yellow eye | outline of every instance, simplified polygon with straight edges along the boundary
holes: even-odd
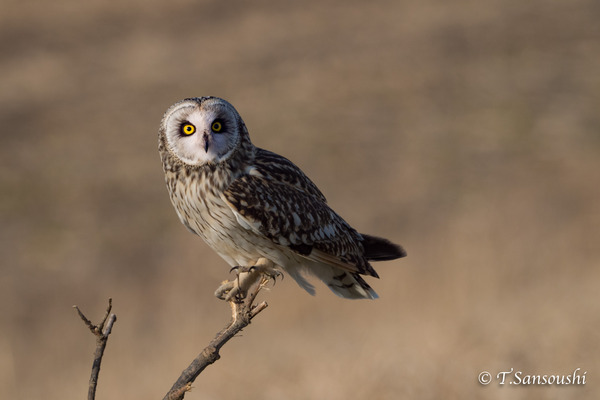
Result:
[[[196,132],[196,128],[194,125],[187,123],[185,124],[183,124],[181,128],[181,132],[185,135],[191,135],[195,133]]]
[[[220,132],[222,129],[222,123],[218,121],[214,121],[212,124],[211,128],[213,131],[214,132]]]

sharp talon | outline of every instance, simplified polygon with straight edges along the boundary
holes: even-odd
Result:
[[[279,277],[282,281],[285,275],[279,271],[275,270],[273,270],[273,274],[268,276],[270,277],[269,278],[273,280],[273,286],[275,286],[278,277]]]
[[[240,268],[239,266],[235,266],[231,268],[229,272],[230,273],[234,271],[234,270],[236,271],[240,269]]]

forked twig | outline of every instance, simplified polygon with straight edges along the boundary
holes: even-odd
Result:
[[[101,322],[95,325],[88,319],[85,316],[76,305],[73,306],[85,324],[96,337],[96,347],[89,384],[88,396],[88,400],[94,400],[95,396],[100,368],[104,352],[108,338],[112,331],[112,328],[117,318],[115,314],[111,313],[112,307],[112,299],[109,299],[107,310]]]
[[[229,302],[232,310],[232,317],[230,323],[216,335],[216,336],[209,344],[192,362],[181,374],[170,390],[162,400],[182,400],[186,392],[191,390],[193,382],[206,367],[216,361],[220,358],[219,351],[229,340],[250,324],[251,320],[259,313],[267,307],[267,303],[263,301],[257,305],[253,305],[255,299],[259,292],[264,286],[268,282],[268,278],[262,277],[259,283],[249,290],[246,298]]]
[[[267,307],[267,302],[262,302],[254,306],[255,300],[259,292],[268,282],[269,278],[263,276],[258,283],[251,288],[244,299],[229,301],[232,312],[231,322],[221,330],[209,344],[192,362],[181,374],[163,400],[182,400],[187,392],[191,390],[193,382],[206,367],[220,358],[219,351],[229,340],[250,324],[251,320]],[[111,313],[112,307],[112,298],[109,302],[105,315],[100,323],[94,324],[85,316],[77,306],[73,306],[84,323],[96,337],[96,347],[88,391],[88,400],[94,400],[97,386],[101,363],[108,338],[112,331],[113,326],[117,318],[115,314]]]

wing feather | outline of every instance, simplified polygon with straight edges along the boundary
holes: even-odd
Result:
[[[378,276],[365,258],[362,243],[363,237],[327,205],[325,198],[313,182],[288,160],[273,153],[262,150],[257,153],[257,158],[251,170],[234,181],[223,193],[223,198],[234,212],[241,226],[266,236],[276,244],[287,247],[308,259],[338,267],[350,272]]]

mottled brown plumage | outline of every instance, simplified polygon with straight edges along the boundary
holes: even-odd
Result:
[[[335,294],[347,298],[377,298],[376,294],[360,275],[379,277],[368,261],[390,260],[407,255],[402,248],[384,239],[358,233],[327,205],[325,197],[312,181],[292,162],[274,153],[253,146],[244,123],[235,109],[226,101],[213,97],[185,99],[173,105],[165,114],[159,132],[159,149],[171,200],[180,219],[187,228],[201,237],[232,266],[250,267],[259,264],[280,268],[289,274],[307,291],[314,294],[314,288],[302,275],[306,272],[316,276],[326,283]]]

